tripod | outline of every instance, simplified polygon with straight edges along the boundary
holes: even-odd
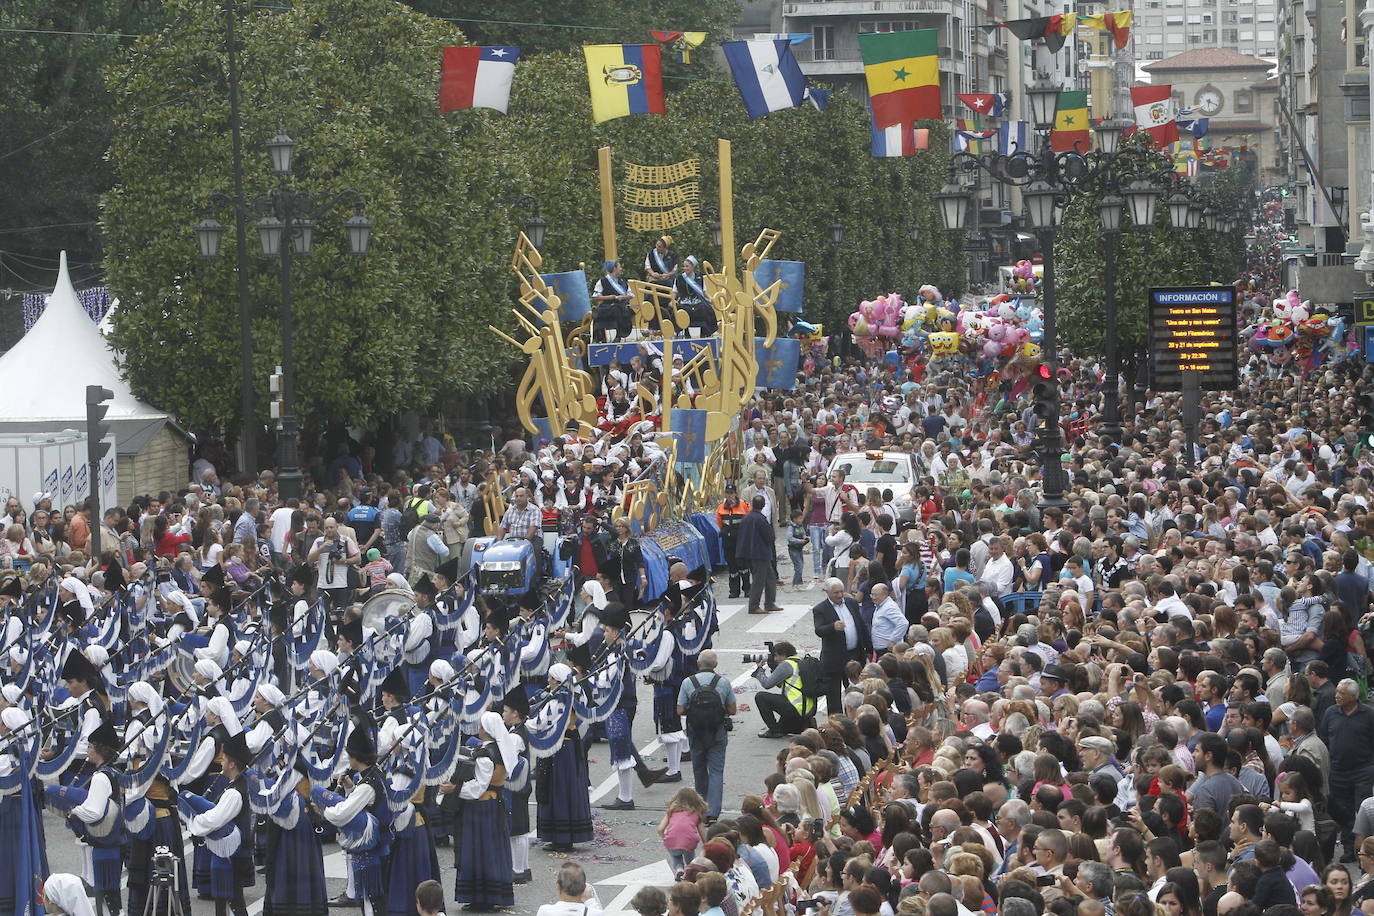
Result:
[[[177,892],[179,863],[164,846],[155,851],[152,880],[142,916],[184,916],[180,899]],[[163,854],[167,855],[168,864],[164,865],[159,862]]]

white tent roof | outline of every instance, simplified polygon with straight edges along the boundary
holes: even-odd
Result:
[[[57,282],[37,323],[9,350],[0,357],[0,390],[6,393],[0,400],[0,422],[65,420],[86,421],[85,386],[100,385],[115,393],[107,415],[110,420],[167,418],[167,414],[137,399],[117,369],[115,353],[79,302],[69,275],[66,254],[62,252]]]

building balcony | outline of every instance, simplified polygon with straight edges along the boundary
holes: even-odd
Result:
[[[805,75],[816,77],[861,76],[865,73],[858,43],[841,43],[828,47],[819,47],[812,41],[793,47],[794,55]],[[968,56],[961,51],[942,45],[938,47],[941,74],[948,72],[965,73]]]
[[[963,7],[948,0],[799,0],[782,4],[782,12],[785,17],[838,17],[871,16],[884,14],[921,13],[963,15]]]

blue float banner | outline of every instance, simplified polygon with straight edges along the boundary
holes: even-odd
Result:
[[[550,420],[546,417],[533,417],[532,419],[536,427],[536,437],[551,442],[555,436]]]
[[[1374,327],[1362,327],[1359,329],[1362,333],[1364,348],[1364,361],[1368,363],[1374,363]]]
[[[670,415],[671,430],[677,441],[677,458],[679,462],[691,464],[702,464],[706,459],[706,435],[708,411],[700,409],[684,409],[674,408]]]
[[[647,354],[641,349],[640,343],[626,343],[622,342],[594,344],[588,345],[587,365],[601,367],[608,366],[613,359],[617,360],[623,365],[628,364],[631,358],[636,355],[644,356],[646,360],[661,357],[663,348],[661,340],[650,341],[651,352]],[[681,355],[685,361],[690,361],[701,349],[708,348],[714,356],[719,356],[720,348],[719,338],[712,337],[704,338],[679,337],[672,340],[672,349],[674,357]]]
[[[578,322],[588,315],[591,309],[591,304],[587,278],[584,270],[580,269],[558,273],[541,274],[541,277],[553,293],[559,296],[562,301],[559,314],[561,321]]]
[[[755,352],[758,365],[757,388],[770,388],[786,390],[793,390],[796,385],[796,377],[800,361],[801,349],[801,341],[796,338],[776,338],[772,347],[766,346],[766,339],[755,337]]]
[[[774,309],[780,312],[801,313],[803,309],[803,300],[805,273],[805,262],[796,261],[763,259],[755,271],[755,278],[760,287],[765,289],[776,281],[781,280],[781,289]]]

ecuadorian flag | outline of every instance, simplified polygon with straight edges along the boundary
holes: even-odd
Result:
[[[938,33],[934,28],[893,32],[860,34],[859,40],[875,126],[879,129],[900,125],[908,125],[914,120],[940,118],[941,112],[938,60]]]
[[[633,114],[665,114],[661,67],[661,50],[658,45],[636,44],[616,45],[588,45],[584,47],[594,119],[596,123]]]

